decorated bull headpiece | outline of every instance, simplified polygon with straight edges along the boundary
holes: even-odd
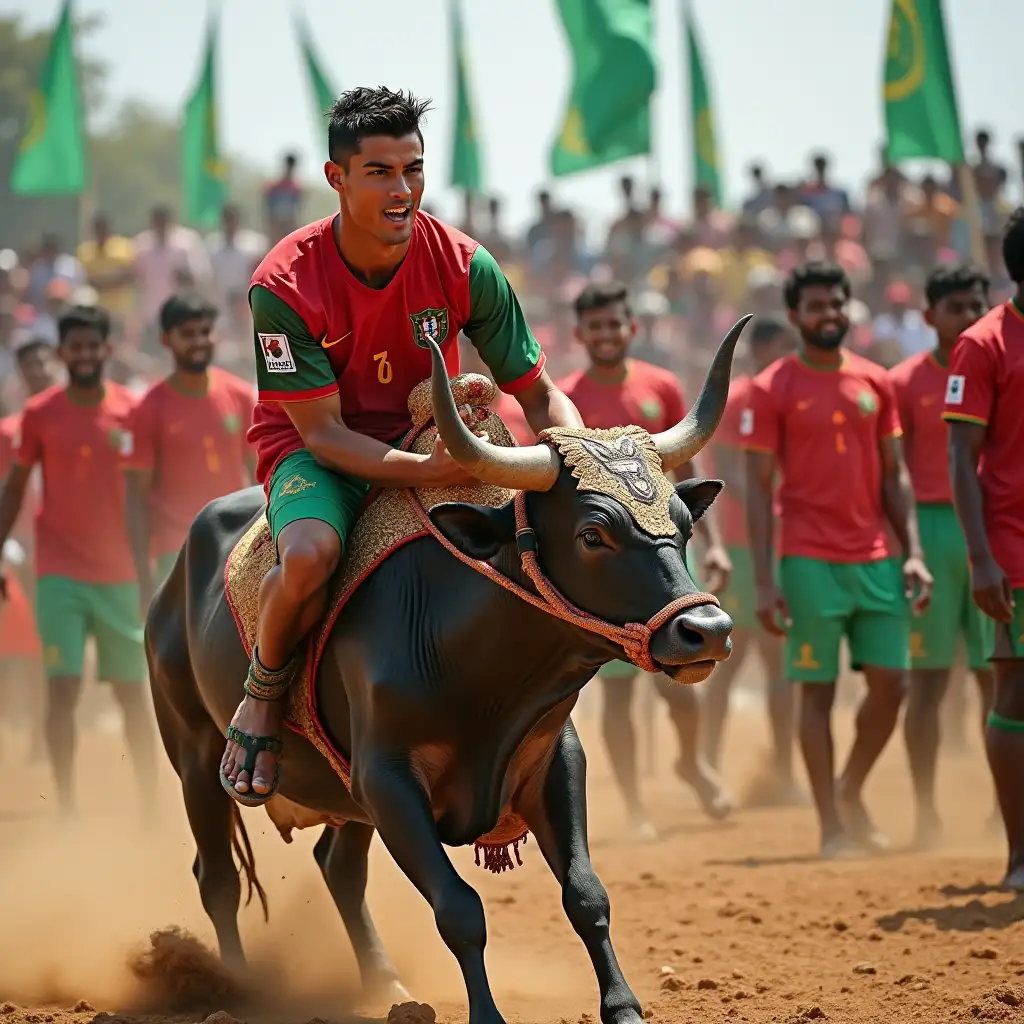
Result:
[[[664,475],[691,460],[705,447],[721,420],[728,395],[731,364],[738,339],[751,316],[747,315],[736,323],[720,345],[696,402],[678,424],[653,436],[639,426],[616,427],[610,430],[555,428],[543,430],[536,445],[505,449],[475,435],[462,421],[450,388],[446,367],[438,345],[428,338],[432,354],[431,393],[435,424],[452,457],[479,480],[512,490],[546,491],[553,487],[565,464],[578,482],[578,489],[606,494],[624,505],[640,528],[652,536],[673,536],[676,530],[669,513],[669,501],[675,490]]]

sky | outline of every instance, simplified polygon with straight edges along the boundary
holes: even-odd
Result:
[[[726,203],[735,202],[746,192],[750,160],[762,159],[772,176],[791,178],[805,172],[812,149],[832,154],[836,182],[858,189],[874,170],[883,133],[880,82],[890,0],[690,0],[702,39],[725,170]],[[222,146],[272,173],[288,149],[300,154],[300,173],[317,189],[328,189],[322,175],[324,152],[290,19],[293,5],[305,12],[323,66],[339,88],[379,84],[412,90],[436,101],[425,128],[428,202],[449,217],[457,215],[459,199],[448,186],[454,94],[446,0],[293,0],[221,0],[219,74]],[[572,68],[554,0],[462,0],[477,132],[483,144],[486,189],[504,201],[506,227],[521,228],[534,214],[536,189],[548,184],[559,202],[572,205],[596,231],[618,211],[617,178],[633,172],[641,183],[662,185],[669,214],[687,213],[692,188],[679,0],[653,0],[659,64],[653,155],[551,182],[547,172],[550,143],[561,125]],[[196,78],[208,1],[200,0],[75,0],[78,13],[103,15],[104,25],[87,39],[84,50],[110,64],[109,98],[144,100],[170,113],[179,111]],[[1015,196],[1021,193],[1015,140],[1024,136],[1018,81],[1024,7],[1020,0],[945,0],[947,26],[965,134],[985,125],[994,133],[998,157],[1010,165]],[[61,0],[0,0],[0,14],[18,13],[32,29],[54,23]]]

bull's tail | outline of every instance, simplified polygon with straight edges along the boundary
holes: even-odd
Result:
[[[246,907],[250,904],[254,894],[258,897],[262,907],[265,922],[269,922],[269,912],[267,896],[257,876],[254,854],[248,834],[236,803],[231,800],[232,840],[233,851],[239,862],[239,875],[244,877],[247,885]]]

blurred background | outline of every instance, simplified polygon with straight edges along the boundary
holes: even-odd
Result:
[[[1017,42],[1024,34],[1024,6],[1005,0],[857,0],[856,4],[742,0],[488,0],[394,0],[385,8],[355,3],[248,1],[0,0],[0,402],[11,411],[22,401],[10,364],[12,349],[31,336],[54,337],[56,315],[71,300],[101,301],[117,315],[119,340],[115,377],[140,389],[163,369],[153,318],[163,299],[184,283],[206,290],[221,306],[219,362],[242,376],[253,376],[246,293],[251,270],[271,244],[294,226],[337,209],[322,172],[326,145],[324,108],[341,89],[365,83],[407,89],[435,100],[426,128],[427,208],[469,231],[492,250],[518,292],[557,376],[580,366],[583,354],[572,345],[569,303],[587,278],[619,277],[631,283],[642,325],[635,356],[672,368],[692,394],[714,343],[739,312],[776,312],[784,273],[805,257],[832,258],[846,267],[855,285],[853,346],[888,366],[933,343],[917,311],[924,279],[935,264],[973,256],[987,264],[999,299],[1006,288],[997,245],[1003,221],[1022,194],[1024,127],[1012,90]]]

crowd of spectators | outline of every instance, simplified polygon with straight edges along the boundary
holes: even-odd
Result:
[[[708,189],[696,188],[689,217],[676,219],[665,209],[659,188],[642,191],[631,177],[620,178],[621,211],[598,246],[588,245],[580,218],[545,191],[538,193],[535,220],[519,239],[505,231],[499,199],[466,203],[460,226],[483,243],[503,267],[548,355],[555,377],[581,367],[584,354],[572,342],[571,302],[588,279],[620,279],[630,285],[639,326],[635,356],[674,370],[687,386],[701,378],[718,339],[741,313],[781,314],[781,283],[788,270],[807,258],[829,259],[845,267],[854,285],[852,346],[886,366],[932,346],[932,333],[919,312],[925,277],[936,264],[970,258],[971,239],[959,180],[953,172],[912,178],[883,161],[861,197],[834,182],[828,156],[813,155],[805,181],[773,181],[764,165],[751,165],[749,193],[736,210],[716,209]],[[117,233],[116,219],[98,214],[86,239],[72,253],[54,236],[45,236],[31,252],[0,251],[0,408],[10,411],[21,403],[15,374],[9,372],[18,347],[38,339],[56,342],[56,318],[68,303],[100,303],[116,321],[117,353],[113,376],[139,391],[166,368],[160,349],[155,313],[170,294],[186,285],[204,291],[220,309],[218,362],[239,375],[252,377],[252,346],[247,291],[250,273],[271,245],[302,222],[303,191],[297,179],[295,157],[287,156],[280,177],[265,189],[264,223],[257,230],[246,225],[237,206],[223,208],[220,229],[206,236],[176,223],[171,209],[154,208],[148,228],[132,238]],[[1010,292],[998,249],[1003,223],[1011,208],[1009,171],[991,157],[991,136],[977,132],[972,169],[994,299]]]

